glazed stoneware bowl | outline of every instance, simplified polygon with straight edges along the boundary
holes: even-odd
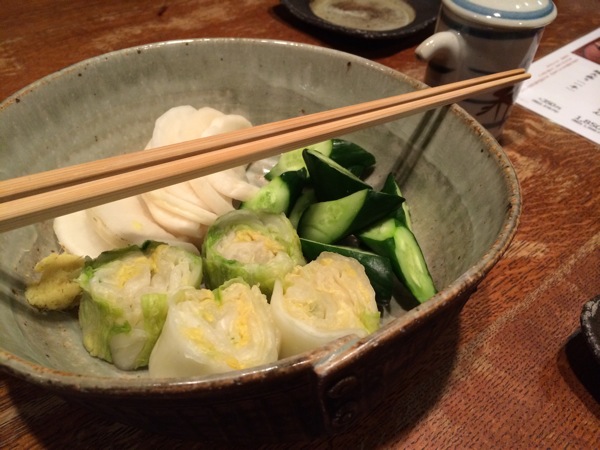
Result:
[[[440,292],[426,303],[408,311],[393,301],[393,319],[368,338],[345,337],[323,348],[262,367],[210,377],[167,380],[150,379],[145,371],[124,372],[88,355],[83,346],[75,312],[41,312],[27,306],[23,289],[32,278],[34,263],[58,247],[50,221],[0,234],[0,367],[7,372],[119,421],[158,432],[234,442],[298,440],[342,432],[375,407],[388,393],[401,373],[457,316],[469,296],[506,249],[515,232],[520,212],[520,192],[513,168],[499,144],[462,110],[452,105],[345,136],[376,154],[378,166],[368,181],[380,185],[388,171],[393,170],[412,209],[414,228]],[[287,42],[238,39],[205,39],[152,44],[103,55],[80,63],[45,78],[14,94],[0,105],[1,172],[4,179],[144,148],[151,134],[156,117],[175,105],[211,106],[225,112],[242,114],[258,124],[424,88],[421,83],[373,62],[338,51]]]

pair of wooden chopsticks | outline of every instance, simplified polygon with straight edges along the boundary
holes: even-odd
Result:
[[[522,68],[377,100],[280,121],[220,135],[198,139],[154,149],[136,152],[7,180],[0,183],[0,233],[9,230],[188,180],[278,154],[317,142],[452,103],[485,92],[518,83],[530,77]]]

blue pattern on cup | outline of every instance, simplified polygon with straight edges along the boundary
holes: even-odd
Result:
[[[554,4],[551,2],[539,9],[530,11],[504,10],[494,8],[494,9],[481,5],[479,5],[469,0],[452,0],[455,4],[469,11],[486,16],[490,16],[495,18],[513,20],[537,20],[545,17],[551,14],[554,9]]]

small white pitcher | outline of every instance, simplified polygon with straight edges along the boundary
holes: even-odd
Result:
[[[516,68],[528,68],[536,52],[544,27],[553,21],[557,13],[555,5],[549,0],[443,0],[438,17],[435,33],[417,47],[416,53],[419,58],[428,62],[425,83],[431,86],[439,85]],[[497,138],[501,135],[502,129],[518,93],[519,86],[514,86],[465,100],[458,103]]]

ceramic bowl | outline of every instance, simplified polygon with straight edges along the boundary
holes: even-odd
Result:
[[[415,229],[440,292],[424,304],[407,312],[394,302],[393,313],[396,318],[365,339],[347,337],[322,348],[271,365],[210,377],[164,381],[149,379],[145,371],[126,373],[88,355],[82,345],[76,315],[71,312],[40,313],[27,306],[23,293],[36,261],[58,247],[50,221],[0,234],[0,367],[10,374],[46,388],[119,421],[158,432],[234,442],[296,440],[342,432],[375,407],[394,385],[399,373],[425,349],[456,316],[480,281],[499,259],[514,235],[520,212],[520,192],[513,168],[497,142],[462,110],[453,105],[344,136],[373,151],[379,162],[369,181],[378,185],[392,169],[412,209]],[[155,119],[172,105],[211,106],[230,113],[241,113],[257,124],[420,89],[424,85],[384,66],[338,51],[287,42],[239,39],[204,39],[158,43],[110,53],[70,66],[21,90],[0,104],[0,134],[3,140],[0,163],[3,179],[143,148],[149,138]]]

